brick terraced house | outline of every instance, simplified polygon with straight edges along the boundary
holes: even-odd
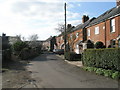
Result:
[[[87,39],[93,41],[95,44],[98,40],[99,41],[103,42],[106,47],[117,47],[119,46],[120,48],[120,35],[119,37],[120,33],[120,7],[117,3],[117,6],[107,11],[94,20],[86,27],[87,29]]]
[[[77,25],[76,27],[71,29],[70,32],[67,33],[67,44],[69,44],[70,50],[70,51],[75,52],[78,54],[82,53],[84,49],[87,49],[90,42],[94,44],[99,41],[100,41],[104,44],[106,48],[109,48],[120,47],[120,0],[117,1],[117,6],[107,11],[101,15],[96,18],[89,19],[89,17],[85,15],[83,16],[82,20],[82,24]],[[58,35],[60,36],[56,36],[56,47],[54,48],[59,49],[64,49],[64,41],[63,34]]]

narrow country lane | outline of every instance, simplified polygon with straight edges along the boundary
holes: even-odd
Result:
[[[65,61],[58,57],[54,54],[50,53],[45,53],[32,60],[28,66],[27,67],[28,69],[31,73],[31,75],[34,80],[33,80],[36,86],[36,87],[41,88],[118,88],[118,82],[116,80],[112,80],[112,79],[101,76],[96,75],[93,73],[87,72],[80,68],[69,64],[65,62]]]

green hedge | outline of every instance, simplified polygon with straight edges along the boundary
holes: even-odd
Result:
[[[83,59],[82,57],[83,63],[84,65],[90,67],[94,67],[108,69],[120,71],[120,48],[115,48],[117,49],[86,49],[83,55]]]
[[[80,61],[81,59],[81,54],[77,54],[73,52],[65,52],[65,59],[71,61]]]

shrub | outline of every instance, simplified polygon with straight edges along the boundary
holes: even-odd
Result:
[[[86,66],[91,67],[95,67],[99,68],[108,69],[119,71],[120,71],[120,48],[115,48],[117,49],[89,49],[85,50],[85,52],[83,53],[83,57],[82,61],[83,59],[83,64]]]
[[[75,61],[80,61],[81,59],[81,54],[77,54],[73,52],[65,52],[65,58],[66,60]]]
[[[117,70],[116,72],[112,73],[112,78],[115,79],[119,79],[120,78],[120,74]]]
[[[19,55],[20,58],[25,60],[31,58],[32,58],[39,55],[35,49],[23,48],[25,49],[22,49]]]
[[[105,70],[104,72],[104,76],[111,77],[113,72],[112,70]]]
[[[95,43],[95,48],[103,48],[104,46],[103,42],[99,41]]]
[[[97,70],[96,68],[96,73],[100,75],[103,75],[104,73],[103,69],[102,68],[98,68]]]
[[[90,40],[88,40],[87,43],[87,48],[94,48],[94,43]]]
[[[83,67],[83,69],[90,72],[94,71],[95,73],[99,75],[103,75],[107,77],[109,77],[115,79],[120,79],[120,72],[112,70],[108,70],[100,68],[90,67]]]
[[[14,51],[20,51],[28,46],[27,43],[21,41],[17,41],[17,42],[13,44],[13,47]]]

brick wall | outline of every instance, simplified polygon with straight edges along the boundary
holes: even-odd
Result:
[[[94,42],[95,43],[98,41],[100,41],[104,43],[105,46],[105,23],[103,22],[101,23],[99,23],[99,24],[88,27],[87,28],[87,34],[89,29],[90,31],[90,36],[87,35],[87,40],[90,40]],[[99,34],[95,34],[95,27],[99,27]]]
[[[106,21],[106,46],[108,47],[110,45],[110,41],[114,39],[116,41],[117,36],[118,37],[119,34],[120,36],[120,15],[119,17],[111,18],[114,19],[115,19],[115,32],[111,32],[110,29],[111,31],[110,22],[111,19],[110,19]]]

